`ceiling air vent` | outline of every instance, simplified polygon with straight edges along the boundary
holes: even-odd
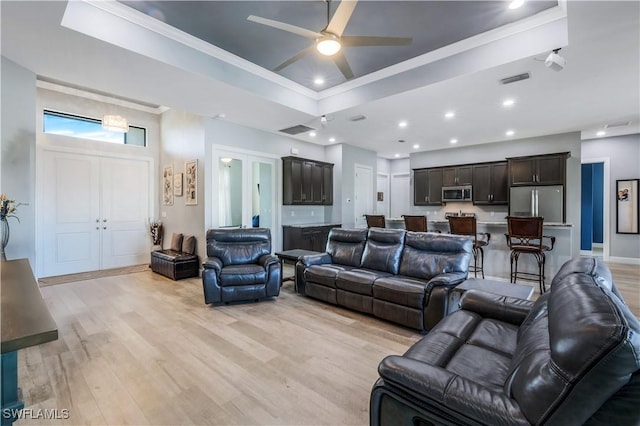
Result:
[[[609,124],[607,124],[603,127],[606,129],[610,129],[612,128],[628,126],[630,123],[630,121],[626,121],[622,122],[617,122]]]
[[[509,77],[504,78],[500,80],[500,83],[504,85],[514,83],[519,81],[529,79],[531,75],[528,72],[520,74]]]
[[[366,119],[366,116],[362,115],[355,115],[357,116],[350,117],[350,121],[354,122],[361,121]]]
[[[298,125],[287,128],[278,130],[281,132],[291,135],[296,135],[310,131],[315,130],[317,130],[316,129],[303,125]]]

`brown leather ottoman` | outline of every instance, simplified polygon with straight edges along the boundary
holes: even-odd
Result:
[[[192,277],[197,277],[199,274],[199,256],[168,249],[151,252],[151,267],[152,271],[158,273],[174,280]]]

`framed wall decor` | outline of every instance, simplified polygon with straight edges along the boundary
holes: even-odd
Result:
[[[173,165],[169,165],[164,167],[163,174],[163,205],[174,205],[174,194],[173,187],[174,183],[173,172]]]
[[[616,233],[623,234],[640,234],[640,215],[639,217],[640,201],[638,194],[640,179],[627,179],[625,180],[616,180]]]
[[[197,160],[190,160],[185,163],[184,189],[185,201],[185,205],[197,205]]]
[[[183,173],[176,173],[174,176],[174,195],[179,197],[183,195]]]

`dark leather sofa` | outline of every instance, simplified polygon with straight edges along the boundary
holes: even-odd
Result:
[[[461,301],[461,309],[446,317],[426,336],[414,345],[402,356],[387,356],[379,366],[380,378],[373,387],[370,403],[370,425],[430,425],[434,424],[461,425],[640,425],[640,323],[624,303],[613,282],[609,271],[600,260],[589,258],[575,258],[566,263],[554,277],[550,292],[544,294],[535,302],[497,296],[475,290],[466,291]]]
[[[361,229],[347,229],[335,228],[330,231],[325,253],[305,256],[296,263],[296,279],[299,292],[315,298],[423,331],[431,328],[448,312],[449,291],[467,278],[469,262],[472,250],[472,240],[467,237],[379,228]]]
[[[207,258],[203,264],[202,276],[205,304],[213,303],[257,300],[269,297],[275,297],[279,295],[281,280],[281,266],[277,257],[271,254],[271,235],[269,229],[261,228],[249,229],[213,229],[207,231]]]

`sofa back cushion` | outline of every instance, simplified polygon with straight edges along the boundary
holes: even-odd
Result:
[[[601,262],[595,259],[579,258],[568,261],[559,271],[553,281],[550,292],[538,299],[519,330],[518,341],[504,391],[511,397],[517,400],[524,414],[531,423],[562,423],[583,424],[609,399],[608,406],[623,412],[638,413],[637,401],[622,392],[617,403],[611,403],[612,396],[631,381],[632,375],[640,370],[640,323],[618,296],[609,271]]]
[[[330,254],[333,263],[351,266],[359,267],[367,238],[367,229],[352,229],[332,228],[329,234],[326,247],[326,252]]]
[[[207,253],[208,257],[216,257],[222,260],[224,266],[257,263],[260,257],[271,252],[271,239],[270,230],[265,228],[253,228],[249,229],[213,229],[207,231]]]
[[[404,244],[405,231],[401,229],[370,228],[369,230],[361,264],[362,267],[391,273],[398,274],[399,267],[402,251]]]
[[[471,257],[473,242],[471,238],[463,236],[441,234],[428,232],[406,232],[405,242],[399,269],[399,274],[427,280],[439,274],[451,272],[468,272],[469,264]]]

